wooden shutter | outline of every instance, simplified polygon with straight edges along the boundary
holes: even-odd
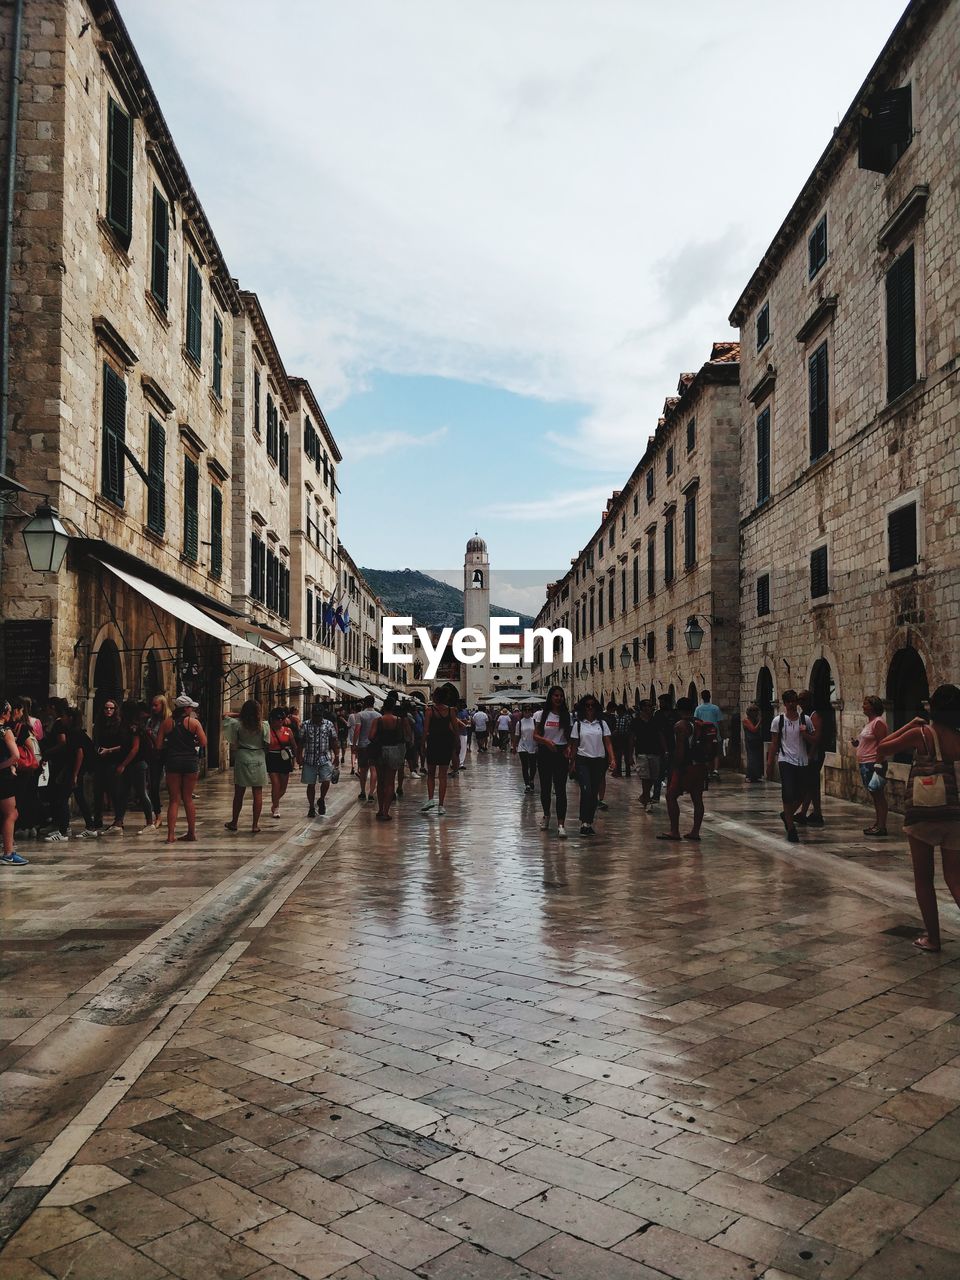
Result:
[[[827,221],[825,213],[817,224],[808,240],[808,251],[809,257],[808,276],[812,279],[826,262],[827,256]]]
[[[688,453],[692,451],[695,447],[696,441],[696,424],[695,419],[691,419],[687,424],[686,433],[686,448]]]
[[[887,401],[895,399],[909,389],[916,381],[915,273],[914,249],[912,245],[893,263],[886,276],[886,337],[887,359]]]
[[[113,98],[108,98],[107,181],[107,222],[124,247],[129,247],[132,234],[133,160],[133,124],[131,118]]]
[[[810,562],[810,590],[811,598],[816,599],[827,595],[829,591],[827,547],[822,545],[811,553]]]
[[[151,295],[165,311],[168,303],[169,234],[168,204],[154,186],[152,205]]]
[[[313,634],[313,594],[312,590],[308,588],[306,592],[306,625],[305,634],[308,638],[312,638]]]
[[[912,102],[911,85],[900,88],[876,94],[867,105],[860,119],[860,130],[858,163],[860,168],[885,174],[889,173],[912,140]]]
[[[910,503],[890,513],[888,517],[888,536],[889,568],[892,573],[912,566],[917,563],[917,509],[915,503]]]
[[[191,561],[198,560],[199,542],[199,466],[190,458],[184,458],[184,504],[183,549],[184,556]]]
[[[756,610],[758,616],[764,616],[770,613],[769,592],[769,575],[765,574],[758,577],[756,584]]]
[[[148,440],[147,461],[148,485],[148,507],[147,524],[152,531],[161,535],[165,532],[165,453],[166,443],[165,428],[155,417],[148,416]]]
[[[655,577],[655,542],[653,536],[649,536],[647,544],[647,590],[648,596],[653,596],[656,590]]]
[[[223,324],[220,315],[215,312],[213,322],[213,362],[212,379],[214,393],[218,398],[222,396],[223,346]]]
[[[770,333],[770,319],[769,302],[766,301],[758,313],[756,323],[756,342],[757,350],[759,350],[769,341]]]
[[[674,522],[672,518],[665,522],[664,529],[664,580],[666,584],[672,583],[674,576]]]
[[[210,559],[210,571],[212,576],[218,579],[222,576],[223,562],[223,494],[219,486],[211,484],[210,529],[211,552]]]
[[[124,460],[125,438],[126,388],[124,380],[118,376],[109,364],[103,363],[103,407],[102,428],[103,442],[101,490],[104,496],[118,504],[123,505],[125,493]]]
[[[259,436],[261,432],[261,381],[259,371],[254,371],[254,421],[253,428],[256,435]]]
[[[652,501],[654,494],[654,475],[652,467],[646,474],[645,484],[646,486],[646,497],[648,501]]]
[[[639,603],[640,593],[640,579],[639,556],[636,554],[633,558],[633,604],[636,605]]]
[[[697,558],[696,549],[696,494],[692,493],[687,496],[684,511],[684,536],[685,568],[690,570],[696,563]]]
[[[809,380],[809,427],[810,461],[814,461],[828,451],[829,443],[828,350],[827,343],[823,343],[810,357],[808,362]]]
[[[765,408],[758,416],[756,422],[756,455],[757,477],[757,501],[758,505],[768,500],[770,495],[770,408]]]
[[[202,354],[202,277],[193,259],[188,257],[187,286],[186,349],[190,356],[199,364]]]

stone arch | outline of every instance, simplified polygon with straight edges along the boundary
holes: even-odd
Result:
[[[773,674],[769,665],[765,662],[759,669],[756,685],[755,700],[760,710],[764,741],[771,739],[771,726],[775,705],[775,688]]]
[[[917,649],[909,644],[897,650],[892,657],[886,674],[885,705],[888,710],[888,726],[892,731],[901,727],[923,711],[929,696],[929,682],[926,665]]]
[[[158,694],[165,696],[169,700],[171,696],[173,661],[165,638],[158,632],[152,632],[142,647],[139,669],[139,696],[147,701]]]
[[[825,752],[835,752],[837,748],[837,721],[835,703],[837,699],[836,685],[832,666],[827,657],[823,656],[815,660],[811,668],[807,685],[812,697],[814,710],[820,715],[822,726],[821,749]]]
[[[695,707],[698,705],[699,699],[696,683],[692,681],[688,684],[687,696],[694,706]]]
[[[87,692],[87,718],[90,724],[99,712],[103,702],[108,696],[122,699],[127,688],[123,659],[123,637],[113,622],[102,625],[96,636],[88,659]]]

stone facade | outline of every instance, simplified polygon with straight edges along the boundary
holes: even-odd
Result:
[[[884,699],[891,728],[912,717],[936,684],[960,681],[960,571],[956,554],[960,529],[960,239],[960,9],[956,4],[919,0],[910,5],[744,291],[730,318],[741,330],[741,704],[758,699],[769,719],[784,687],[811,687],[829,727],[825,785],[834,794],[855,794],[859,785],[850,740],[864,723],[860,704],[867,693]],[[870,115],[891,89],[910,102],[905,131],[895,151],[880,157],[882,172],[859,167],[861,127],[869,163]],[[815,365],[819,351],[825,396],[819,395]]]
[[[696,374],[683,374],[676,395],[668,399],[654,435],[625,486],[610,498],[597,530],[561,580],[549,585],[547,601],[536,620],[537,627],[569,627],[574,637],[573,663],[544,662],[534,668],[533,689],[539,692],[559,683],[573,702],[588,692],[633,706],[643,698],[663,695],[697,697],[706,687],[726,713],[733,711],[739,697],[737,494],[739,478],[739,407],[737,343],[714,343],[710,358]],[[690,618],[697,617],[704,631],[701,649],[690,652],[683,634]]]
[[[382,662],[382,621],[384,616],[396,616],[373,590],[344,546],[339,544],[340,578],[339,598],[349,608],[349,625],[345,633],[337,628],[334,638],[340,674],[380,687],[404,688],[412,678],[413,667],[406,664]]]

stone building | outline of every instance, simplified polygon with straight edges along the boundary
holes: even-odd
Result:
[[[382,620],[384,616],[398,616],[390,610],[372,588],[342,543],[338,546],[340,573],[339,598],[349,619],[346,631],[336,627],[334,637],[337,660],[338,689],[349,696],[346,688],[339,688],[344,679],[371,686],[381,696],[389,689],[403,690],[412,676],[412,668],[405,664],[382,662]]]
[[[482,635],[487,651],[478,663],[462,663],[461,693],[470,707],[475,706],[478,700],[491,691],[492,675],[489,654],[490,622],[490,568],[489,555],[486,542],[476,534],[467,540],[464,558],[463,585],[463,611],[464,627],[474,629]]]
[[[8,510],[4,524],[0,610],[4,618],[4,687],[67,696],[93,708],[107,696],[193,691],[209,721],[216,722],[232,673],[245,661],[276,668],[277,660],[253,646],[239,630],[211,619],[194,606],[208,605],[224,617],[232,613],[231,514],[234,325],[242,317],[243,304],[123,22],[109,0],[28,0],[20,55],[21,101],[17,119],[8,413],[4,416],[6,471],[25,489],[48,495],[73,532],[65,567],[56,575],[33,575],[23,555],[19,519]],[[8,53],[12,6],[2,7],[0,22]],[[210,762],[216,765],[219,747],[212,734]]]
[[[558,682],[573,701],[587,692],[633,706],[645,697],[697,697],[706,687],[727,714],[732,711],[739,698],[737,494],[739,475],[738,345],[733,342],[717,342],[699,372],[682,375],[675,396],[668,397],[655,433],[623,489],[611,495],[597,530],[561,580],[549,585],[547,601],[536,618],[536,626],[570,628],[574,641],[573,663],[563,663],[559,654],[534,668],[533,687],[539,692]]]
[[[853,794],[859,786],[849,739],[861,729],[863,695],[881,696],[891,728],[913,717],[936,684],[960,681],[960,388],[960,6],[941,0],[916,0],[909,5],[739,298],[730,321],[741,329],[741,577],[742,679],[739,702],[759,701],[768,722],[785,687],[810,687],[827,726],[826,787],[835,794]]]

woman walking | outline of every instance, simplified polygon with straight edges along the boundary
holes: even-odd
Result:
[[[294,733],[286,722],[286,711],[282,708],[275,708],[270,711],[268,719],[269,737],[266,755],[266,761],[271,787],[271,817],[276,820],[280,818],[279,805],[287,789],[297,756],[298,750]]]
[[[15,826],[17,817],[16,796],[16,779],[19,754],[12,726],[12,710],[9,702],[0,700],[0,840],[2,844],[2,854],[0,860],[3,864],[11,866],[24,866],[29,862],[15,850]]]
[[[593,824],[598,804],[600,784],[608,768],[615,769],[617,761],[612,743],[611,729],[607,721],[600,718],[600,707],[596,698],[588,696],[580,703],[580,716],[570,732],[571,759],[580,789],[580,834],[595,835]]]
[[[514,727],[513,752],[519,755],[520,760],[525,793],[534,793],[534,782],[537,772],[537,747],[534,738],[536,723],[533,715],[527,707]],[[486,750],[485,746],[480,750]]]
[[[960,800],[958,776],[960,761],[960,689],[953,685],[942,685],[930,697],[930,724],[918,717],[877,743],[877,755],[880,760],[897,752],[914,750],[915,756],[906,788],[904,832],[908,839],[913,866],[916,896],[926,931],[913,942],[921,951],[940,952],[941,944],[938,906],[934,877],[935,846],[940,845],[944,879],[956,903],[960,908]]]
[[[116,699],[108,698],[94,724],[93,734],[94,756],[94,823],[99,831],[112,830],[116,823],[117,768],[126,753],[123,741],[123,728]],[[105,827],[103,819],[105,795],[109,800],[114,816],[114,822]]]
[[[199,749],[207,747],[207,739],[202,725],[193,713],[200,705],[183,693],[175,700],[173,713],[162,723],[158,736],[158,748],[166,751],[165,763],[168,791],[167,832],[167,844],[179,841],[196,842],[196,816],[194,794],[199,772]],[[178,838],[175,834],[181,800],[187,817],[187,833]]]
[[[431,704],[425,715],[424,739],[426,746],[428,800],[422,805],[422,812],[429,812],[435,809],[440,816],[445,814],[444,802],[447,788],[448,773],[455,751],[459,753],[459,738],[454,708],[443,702],[440,688],[433,691]],[[433,798],[438,772],[439,776],[439,806]]]
[[[571,730],[571,717],[562,688],[554,685],[548,692],[543,708],[535,714],[534,742],[537,747],[537,767],[540,783],[540,795],[543,814],[539,824],[541,831],[549,828],[552,792],[556,797],[557,832],[558,838],[566,838],[565,823],[567,808],[566,788],[569,771],[569,746]]]
[[[230,712],[223,718],[223,734],[234,747],[234,792],[231,821],[224,824],[227,830],[237,832],[246,789],[250,787],[252,794],[252,834],[259,834],[264,788],[268,783],[266,752],[270,738],[270,726],[263,721],[259,703],[252,699],[245,702],[238,713]]]
[[[762,782],[764,775],[763,729],[760,708],[756,703],[750,703],[740,721],[744,739],[746,760],[746,780],[751,783]]]
[[[683,839],[700,842],[700,830],[704,814],[703,794],[707,772],[707,761],[694,759],[696,735],[692,719],[695,707],[688,698],[679,698],[675,706],[676,722],[674,726],[669,778],[666,793],[666,802],[670,824],[670,832],[658,834],[658,839],[676,841]],[[679,796],[685,792],[689,794],[693,805],[694,817],[692,830],[682,837],[679,830],[680,813]]]
[[[887,835],[886,823],[888,812],[888,805],[885,794],[886,774],[886,765],[878,755],[878,744],[888,735],[888,729],[883,717],[883,703],[879,697],[869,695],[864,698],[862,707],[866,722],[857,738],[850,739],[856,750],[856,757],[862,782],[874,804],[875,820],[872,826],[863,829],[865,835],[882,837]]]
[[[398,695],[392,691],[385,700],[380,718],[371,725],[370,742],[378,747],[377,789],[378,811],[375,818],[379,821],[391,821],[390,808],[395,798],[397,772],[402,766],[405,758],[408,740],[411,735],[407,718],[398,714]]]

